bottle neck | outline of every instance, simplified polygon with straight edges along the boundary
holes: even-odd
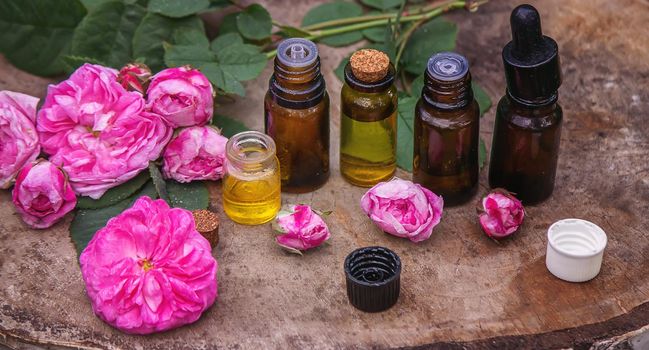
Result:
[[[471,86],[471,75],[468,73],[460,79],[453,81],[442,81],[434,78],[426,72],[424,87],[422,91],[422,97],[425,102],[431,106],[437,109],[452,111],[465,108],[472,102],[474,98]]]
[[[395,69],[393,65],[391,64],[385,77],[375,82],[366,82],[359,79],[354,75],[350,64],[348,63],[345,67],[344,74],[345,82],[354,90],[366,93],[377,93],[384,92],[390,89],[394,82]]]
[[[506,91],[509,99],[513,102],[524,107],[531,108],[539,108],[543,107],[550,106],[557,103],[558,99],[558,91],[556,91],[549,96],[537,98],[532,100],[523,99],[512,94],[509,88]]]
[[[326,90],[325,83],[320,70],[320,58],[316,59],[313,63],[305,66],[289,66],[282,63],[276,58],[274,62],[274,73],[270,79],[269,88],[274,100],[284,107],[294,109],[303,109],[311,107],[319,103],[322,99]]]

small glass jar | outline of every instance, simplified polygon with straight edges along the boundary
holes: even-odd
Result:
[[[268,222],[275,217],[281,206],[281,184],[279,162],[276,156],[276,147],[272,138],[262,133],[254,131],[245,131],[237,134],[230,138],[226,146],[226,155],[227,159],[223,181],[223,207],[227,216],[235,222],[248,225],[256,225]]]

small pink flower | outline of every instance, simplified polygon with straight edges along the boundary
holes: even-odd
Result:
[[[479,217],[480,225],[487,236],[496,239],[502,239],[507,237],[514,233],[522,225],[525,215],[525,211],[521,201],[516,198],[510,193],[501,189],[496,189],[482,199],[482,208],[478,208],[480,213]]]
[[[220,134],[217,129],[207,126],[196,126],[184,129],[169,143],[164,152],[163,173],[166,178],[170,178],[183,183],[190,182],[196,180],[217,180],[222,178],[224,171],[223,167],[225,160],[225,147],[228,139]]]
[[[36,108],[39,99],[31,96],[15,92],[7,91],[0,91],[0,189],[5,189],[10,187],[16,175],[24,165],[34,161],[40,153],[40,146],[35,126]]]
[[[15,186],[12,193],[12,199],[17,211],[22,217],[23,221],[33,228],[42,229],[50,227],[62,218],[76,206],[77,199],[64,173],[53,164],[44,160],[35,163],[31,163],[22,168],[17,177]]]
[[[174,127],[182,127],[206,124],[212,118],[213,108],[213,88],[210,82],[200,71],[187,67],[178,67],[164,70],[155,75],[152,79],[147,92],[147,107],[154,112],[162,116]]]
[[[37,128],[44,151],[50,155],[50,161],[62,167],[67,174],[74,189],[78,194],[96,199],[102,196],[105,191],[131,179],[148,166],[149,161],[159,158],[165,145],[170,139],[173,131],[159,115],[144,110],[144,99],[140,93],[126,91],[117,81],[117,71],[101,66],[85,64],[72,74],[69,79],[58,84],[49,86],[44,105],[38,113]]]
[[[121,68],[118,74],[117,80],[126,90],[131,91],[135,91],[144,94],[146,91],[151,74],[150,69],[146,65],[139,63],[131,63]]]
[[[290,251],[299,253],[301,251],[317,247],[330,238],[330,232],[326,224],[319,215],[312,210],[308,205],[294,205],[289,208],[289,211],[283,211],[278,214],[274,226],[276,230],[282,234],[276,237],[277,243]]]
[[[94,312],[105,322],[127,333],[146,334],[168,330],[196,321],[206,309],[212,305],[217,295],[217,261],[212,257],[210,243],[197,232],[191,212],[180,208],[171,208],[162,200],[153,200],[145,196],[138,199],[132,207],[108,221],[107,225],[96,233],[80,257],[81,271]]]
[[[385,232],[400,237],[409,239],[414,242],[418,242],[428,239],[431,235],[434,227],[440,222],[443,210],[443,199],[427,189],[410,181],[397,179],[380,183],[371,188],[361,199],[361,207],[374,223]]]

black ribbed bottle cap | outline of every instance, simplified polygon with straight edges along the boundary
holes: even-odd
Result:
[[[541,21],[539,13],[533,6],[525,4],[517,7],[511,13],[510,22],[512,33],[512,40],[504,48],[502,52],[508,91],[510,95],[524,103],[533,104],[543,104],[547,102],[556,100],[557,91],[561,83],[561,74],[557,43],[553,39],[542,34]]]
[[[374,246],[357,249],[349,254],[345,260],[344,268],[346,276],[347,293],[350,303],[357,308],[366,312],[379,312],[388,309],[397,302],[400,290],[400,282],[401,262],[397,254],[387,248]]]

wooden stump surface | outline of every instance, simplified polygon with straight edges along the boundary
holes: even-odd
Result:
[[[358,204],[364,190],[344,183],[338,171],[339,95],[341,84],[331,71],[352,48],[336,49],[320,45],[324,71],[332,101],[332,177],[324,188],[309,194],[283,196],[283,203],[305,203],[334,213],[326,219],[332,232],[331,243],[299,257],[283,252],[275,243],[269,225],[246,227],[234,224],[221,213],[220,182],[210,186],[211,201],[222,217],[219,245],[214,254],[219,263],[219,296],[217,302],[193,325],[153,336],[128,336],[103,323],[92,313],[68,231],[71,215],[48,231],[29,230],[14,212],[9,191],[0,191],[0,343],[26,349],[25,343],[88,349],[173,349],[344,348],[392,347],[495,348],[588,347],[592,341],[625,333],[649,325],[649,108],[649,3],[645,0],[596,1],[550,0],[531,2],[541,11],[544,31],[559,42],[564,81],[559,93],[565,116],[556,189],[550,201],[529,208],[523,230],[499,245],[483,236],[478,225],[473,203],[445,210],[442,221],[429,240],[416,244],[381,233],[362,212]],[[460,26],[457,51],[469,57],[473,78],[485,88],[496,103],[505,89],[500,49],[510,40],[509,14],[517,2],[494,0],[474,14],[459,12],[448,16]],[[401,296],[396,306],[385,312],[370,315],[354,309],[347,301],[342,263],[346,255],[357,247],[382,244],[398,253],[403,263]],[[546,230],[554,221],[572,216],[596,222],[609,234],[601,274],[589,283],[571,284],[553,277],[545,268]],[[247,84],[247,97],[218,105],[218,113],[240,117],[253,129],[262,130],[263,111],[262,100],[271,71],[270,63],[260,78]],[[19,71],[0,57],[0,87],[44,97],[48,80]],[[273,17],[296,25],[314,2],[266,1]],[[481,123],[481,134],[490,146],[494,117],[493,107]],[[486,168],[482,170],[480,197],[486,193]],[[410,178],[409,173],[399,172],[399,177]]]

